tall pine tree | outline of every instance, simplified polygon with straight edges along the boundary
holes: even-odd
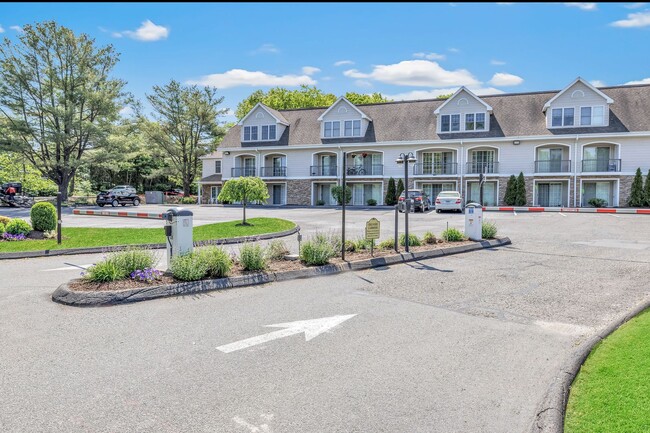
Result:
[[[504,197],[504,203],[509,206],[515,205],[516,199],[516,194],[517,180],[515,175],[511,175],[508,180]]]
[[[386,205],[391,206],[395,205],[397,201],[396,194],[396,188],[395,181],[393,177],[390,177],[388,182],[387,191],[385,199],[385,203]]]
[[[650,168],[646,177],[644,189],[645,206],[650,208]]]
[[[526,190],[525,179],[523,173],[524,172],[520,172],[516,182],[516,187],[515,206],[526,206],[527,202],[526,195]]]
[[[641,207],[645,205],[645,201],[643,183],[641,168],[637,168],[631,187],[631,191],[630,196],[628,202],[628,207]]]
[[[396,200],[397,200],[404,190],[405,189],[404,186],[403,180],[400,178],[398,181],[396,192],[396,196],[395,194]]]

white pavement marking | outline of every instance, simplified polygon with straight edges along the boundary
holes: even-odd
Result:
[[[560,212],[558,214],[561,216],[565,217],[568,216]]]
[[[236,416],[232,419],[239,425],[248,428],[250,433],[270,433],[271,431],[268,425],[266,424],[261,424],[259,427],[249,423],[241,417]]]
[[[217,347],[217,349],[224,353],[229,353],[246,348],[278,339],[298,334],[305,333],[305,341],[309,341],[319,335],[331,329],[356,315],[357,314],[347,315],[334,316],[316,319],[283,323],[265,326],[270,327],[286,328],[281,330],[253,337]]]
[[[76,265],[71,264],[68,266],[58,268],[46,269],[40,270],[46,272],[52,271],[56,271],[77,270],[85,270],[91,266],[93,266],[93,264]]]
[[[515,216],[517,216],[517,212],[513,210],[514,217]]]
[[[608,215],[616,218],[620,218],[620,216],[615,214],[609,213],[608,214]]]

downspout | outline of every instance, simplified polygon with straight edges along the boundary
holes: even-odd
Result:
[[[577,180],[578,164],[578,148],[579,134],[576,134],[574,146],[574,207],[579,207],[578,204],[577,200],[578,190]]]
[[[460,177],[460,183],[459,192],[461,197],[463,197],[463,180],[464,168],[463,164],[464,154],[463,145],[463,141],[461,138],[460,143],[459,165]],[[467,201],[467,197],[465,201],[466,203]]]

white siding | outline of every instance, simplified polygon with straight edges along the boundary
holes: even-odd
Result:
[[[200,177],[206,177],[215,174],[215,161],[219,158],[212,158],[210,159],[203,159],[202,166],[202,176]],[[222,163],[222,173],[223,171],[223,161]]]
[[[243,143],[244,135],[244,126],[258,126],[258,141],[262,141],[261,138],[261,126],[266,125],[276,125],[276,140],[279,140],[283,133],[286,128],[286,126],[277,122],[275,118],[272,116],[265,110],[261,107],[257,107],[245,121],[241,126],[241,140]],[[268,140],[262,140],[265,141],[270,141]]]
[[[460,114],[461,115],[460,119],[461,127],[460,131],[453,131],[456,132],[463,132],[465,125],[465,114],[480,113],[485,113],[486,125],[485,131],[489,130],[489,114],[488,114],[485,106],[475,98],[464,90],[463,90],[450,100],[440,111],[437,117],[438,124],[437,129],[440,133],[441,129],[441,116],[444,115]]]
[[[566,90],[566,91],[551,103],[550,107],[546,110],[547,127],[552,128],[552,108],[574,108],[574,127],[580,127],[580,107],[593,106],[603,106],[604,122],[604,126],[608,126],[609,116],[609,108],[605,98],[595,92],[581,82],[577,82]]]

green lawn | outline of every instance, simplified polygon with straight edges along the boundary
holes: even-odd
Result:
[[[15,242],[0,242],[0,252],[8,252],[29,251],[106,246],[140,244],[164,243],[165,239],[162,220],[160,228],[62,228],[62,245],[57,245],[56,239],[19,241]],[[284,231],[296,227],[293,222],[281,219],[271,218],[251,218],[247,220],[252,226],[238,226],[240,220],[206,225],[194,227],[193,237],[194,241],[239,237]]]
[[[582,367],[571,389],[565,421],[565,433],[643,433],[650,432],[650,310],[647,310],[625,324],[595,347]]]

